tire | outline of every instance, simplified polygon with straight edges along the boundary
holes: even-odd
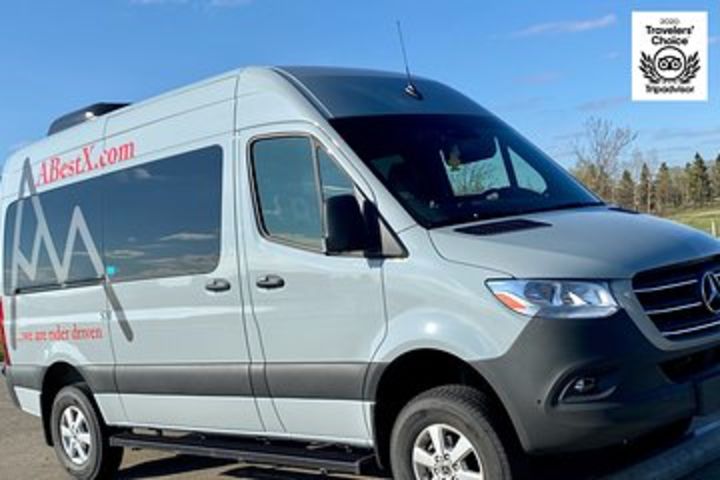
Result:
[[[667,439],[671,442],[676,442],[681,440],[687,436],[690,428],[693,423],[694,418],[688,418],[677,421],[661,429],[656,434]]]
[[[466,386],[444,386],[429,390],[413,399],[398,415],[391,437],[390,456],[393,478],[397,480],[429,480],[435,478],[447,479],[510,480],[514,478],[511,466],[511,458],[517,462],[517,468],[520,469],[520,449],[512,428],[486,395],[480,391]],[[467,453],[459,460],[450,456],[461,445],[461,438],[465,440],[462,444],[470,447],[458,449]],[[441,445],[445,453],[439,457],[436,445]],[[443,438],[442,442],[432,439]],[[458,471],[468,474],[458,475]]]
[[[123,449],[109,446],[108,429],[91,399],[88,388],[83,384],[77,384],[62,389],[54,399],[51,415],[51,431],[55,452],[60,462],[70,476],[80,480],[93,480],[114,478],[122,461]]]
[[[676,421],[668,425],[662,427],[641,438],[636,442],[639,446],[647,448],[668,448],[680,442],[687,437],[690,428],[693,422],[694,418],[689,418]]]

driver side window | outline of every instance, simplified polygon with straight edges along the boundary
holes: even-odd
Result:
[[[325,234],[324,221],[324,208],[326,200],[338,195],[354,195],[354,185],[348,176],[340,168],[321,145],[308,136],[288,136],[256,140],[252,145],[252,161],[258,218],[265,236],[285,243],[312,250],[323,251]]]

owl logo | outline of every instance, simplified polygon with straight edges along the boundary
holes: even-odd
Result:
[[[640,68],[644,76],[652,84],[673,83],[687,84],[696,77],[700,68],[699,51],[687,57],[683,51],[676,47],[672,46],[668,46],[660,49],[652,56],[644,52],[641,53]]]

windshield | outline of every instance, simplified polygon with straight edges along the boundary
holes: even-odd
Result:
[[[603,204],[562,168],[508,126],[493,117],[460,115],[384,115],[380,116],[350,117],[331,120],[332,125],[351,147],[419,223],[428,228],[546,210]]]

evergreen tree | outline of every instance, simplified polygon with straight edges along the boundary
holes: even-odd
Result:
[[[685,164],[683,179],[684,177],[683,202],[682,200],[683,205],[688,205],[693,203],[694,193],[694,180],[693,165],[689,162]]]
[[[719,153],[710,170],[710,175],[712,195],[712,201],[720,197],[720,155]]]
[[[685,168],[688,175],[688,200],[695,205],[701,206],[707,203],[710,199],[712,195],[712,191],[710,178],[707,167],[704,160],[700,154],[696,153],[694,161]]]
[[[618,184],[616,192],[616,202],[624,208],[631,209],[635,209],[635,191],[636,185],[631,173],[628,169],[625,169]]]
[[[675,186],[672,181],[670,170],[666,162],[664,162],[660,165],[655,182],[655,194],[656,210],[661,214],[667,211],[673,204],[675,195],[674,190]]]
[[[640,178],[637,187],[637,198],[638,210],[649,213],[652,211],[653,201],[653,180],[648,164],[643,162],[640,174]]]

